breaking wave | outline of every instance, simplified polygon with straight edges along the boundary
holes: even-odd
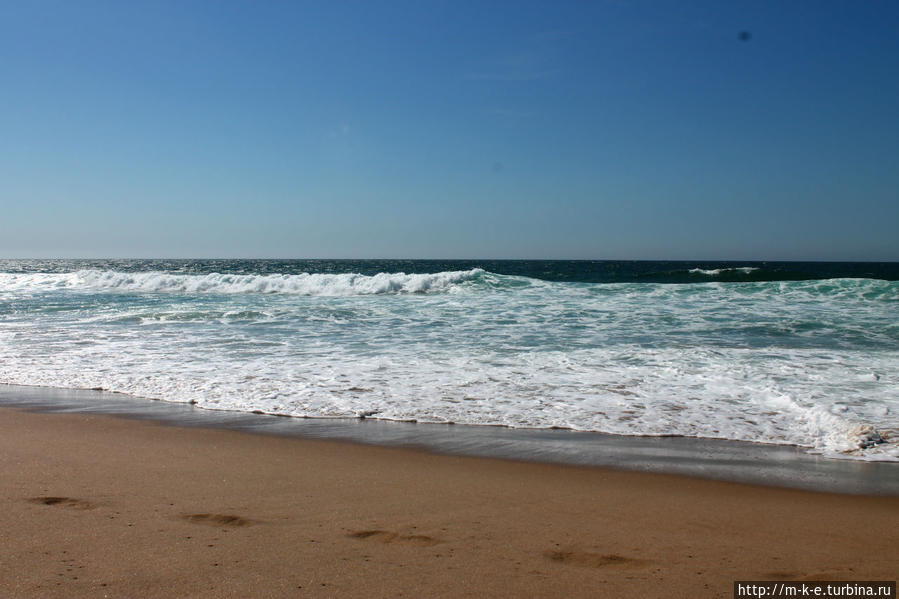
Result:
[[[129,273],[116,271],[84,270],[68,273],[0,274],[0,290],[8,291],[99,290],[115,290],[146,293],[235,294],[251,293],[314,296],[334,296],[416,294],[451,291],[455,288],[483,280],[488,273],[480,269],[423,274],[385,273],[366,275],[352,273],[338,274],[305,273],[299,274],[268,274],[264,275],[211,273],[203,275],[173,274],[162,272],[141,272]]]

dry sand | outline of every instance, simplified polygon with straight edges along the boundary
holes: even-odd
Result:
[[[299,596],[366,597],[731,597],[733,580],[896,579],[899,560],[899,498],[834,495],[702,480],[685,477],[430,454],[419,451],[277,437],[222,430],[184,428],[98,415],[38,414],[3,408],[0,412],[0,597],[276,597]]]

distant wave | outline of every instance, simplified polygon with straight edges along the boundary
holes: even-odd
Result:
[[[210,273],[205,275],[172,274],[163,272],[143,272],[127,273],[115,271],[85,270],[69,273],[0,274],[0,291],[79,290],[96,290],[100,289],[142,292],[201,293],[237,294],[243,293],[282,294],[313,296],[338,296],[404,294],[420,294],[447,291],[464,284],[476,281],[486,273],[480,269],[425,274],[381,273],[373,275],[349,274],[304,274],[286,275],[279,274],[249,275]]]
[[[795,273],[789,273],[774,269],[752,266],[697,266],[690,268],[681,268],[644,272],[634,277],[635,282],[651,282],[656,283],[679,284],[718,282],[728,283],[735,282],[760,282],[783,281],[818,280],[828,277],[813,277],[799,276]]]
[[[744,274],[748,274],[759,269],[758,267],[736,267],[732,268],[722,268],[705,270],[698,268],[690,269],[688,272],[692,274],[700,274],[708,276],[717,276],[724,272],[740,272]]]

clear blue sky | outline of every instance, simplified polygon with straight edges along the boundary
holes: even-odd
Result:
[[[480,257],[487,258],[899,260],[899,2],[891,1],[715,1],[478,2],[416,0],[408,2],[88,2],[0,1],[0,257]]]

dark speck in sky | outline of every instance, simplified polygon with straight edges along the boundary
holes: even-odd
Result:
[[[750,40],[752,36],[750,32],[746,31],[741,31],[738,35],[738,39],[741,41],[746,42]]]

